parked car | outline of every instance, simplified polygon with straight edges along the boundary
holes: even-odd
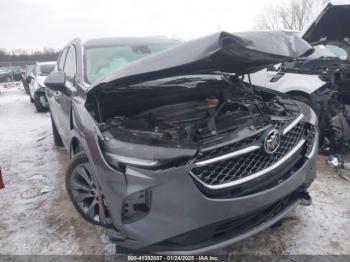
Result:
[[[56,65],[56,62],[43,62],[39,63],[36,63],[35,71],[34,76],[28,76],[26,81],[29,83],[29,90],[30,100],[35,106],[38,112],[43,112],[47,110],[48,110],[48,103],[45,90],[45,86],[44,82],[46,78],[54,69]]]
[[[7,68],[3,68],[5,69],[0,69],[0,83],[6,83],[14,81],[19,81],[20,79],[20,71],[17,69]]]
[[[50,106],[55,145],[64,145],[71,158],[66,174],[66,189],[77,211],[89,222],[115,229],[114,241],[118,241],[118,247],[146,252],[180,254],[193,254],[207,252],[240,240],[268,228],[283,217],[298,204],[309,205],[311,200],[306,190],[315,178],[315,153],[317,149],[317,119],[310,107],[269,89],[251,86],[241,81],[244,74],[259,70],[267,65],[289,60],[308,51],[312,47],[298,37],[284,32],[250,32],[235,34],[221,32],[180,44],[164,38],[122,38],[89,40],[85,42],[74,40],[65,47],[59,56],[57,70],[46,79],[47,95]]]
[[[12,78],[11,79],[11,74],[6,70],[4,70],[0,69],[0,83],[3,82],[10,82]]]
[[[350,4],[333,4],[329,3],[322,11],[313,23],[300,35],[315,48],[315,52],[308,56],[289,62],[267,67],[266,69],[251,75],[251,80],[253,84],[264,86],[268,88],[292,95],[295,98],[311,106],[316,112],[319,118],[321,135],[321,140],[326,148],[332,147],[331,151],[343,151],[350,148],[350,112],[346,105],[350,105],[350,43],[349,39],[350,9]],[[348,111],[345,115],[343,111]]]

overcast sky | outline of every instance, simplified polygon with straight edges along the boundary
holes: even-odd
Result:
[[[279,0],[52,0],[0,0],[0,48],[13,48],[40,49],[44,47],[62,48],[65,44],[74,38],[79,37],[84,39],[88,38],[108,36],[139,36],[164,35],[181,39],[189,39],[222,30],[226,30],[231,32],[248,30],[253,28],[256,17],[264,5],[276,2]]]

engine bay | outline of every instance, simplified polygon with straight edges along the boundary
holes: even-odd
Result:
[[[95,96],[95,104],[91,103],[87,105],[92,116],[98,121],[102,132],[108,132],[118,139],[130,142],[152,144],[159,142],[174,143],[199,143],[221,134],[247,129],[253,132],[270,124],[273,117],[292,118],[298,111],[296,104],[287,99],[283,99],[265,91],[259,91],[235,77],[233,80],[216,80],[194,81],[190,80],[179,85],[163,83],[152,86],[135,86],[128,89],[104,91]]]

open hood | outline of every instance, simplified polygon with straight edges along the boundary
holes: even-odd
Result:
[[[219,71],[229,73],[245,74],[257,71],[268,65],[287,61],[312,52],[312,47],[305,41],[293,33],[280,31],[252,31],[233,34],[225,32],[220,32],[184,43],[153,55],[148,56],[127,65],[98,80],[89,88],[89,92],[99,87],[103,87],[116,86],[123,87],[138,83],[167,77],[196,74],[209,74]]]
[[[302,33],[303,39],[304,39],[311,44],[326,41],[343,41],[347,39],[349,42],[350,32],[350,1],[345,1],[341,4],[330,4],[326,5],[324,9],[312,24]],[[343,3],[347,2],[347,4]]]

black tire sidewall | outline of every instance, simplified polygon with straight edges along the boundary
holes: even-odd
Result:
[[[47,108],[43,106],[40,100],[40,96],[44,96],[41,94],[35,94],[34,97],[34,103],[36,108],[38,112],[42,112],[47,111]]]

